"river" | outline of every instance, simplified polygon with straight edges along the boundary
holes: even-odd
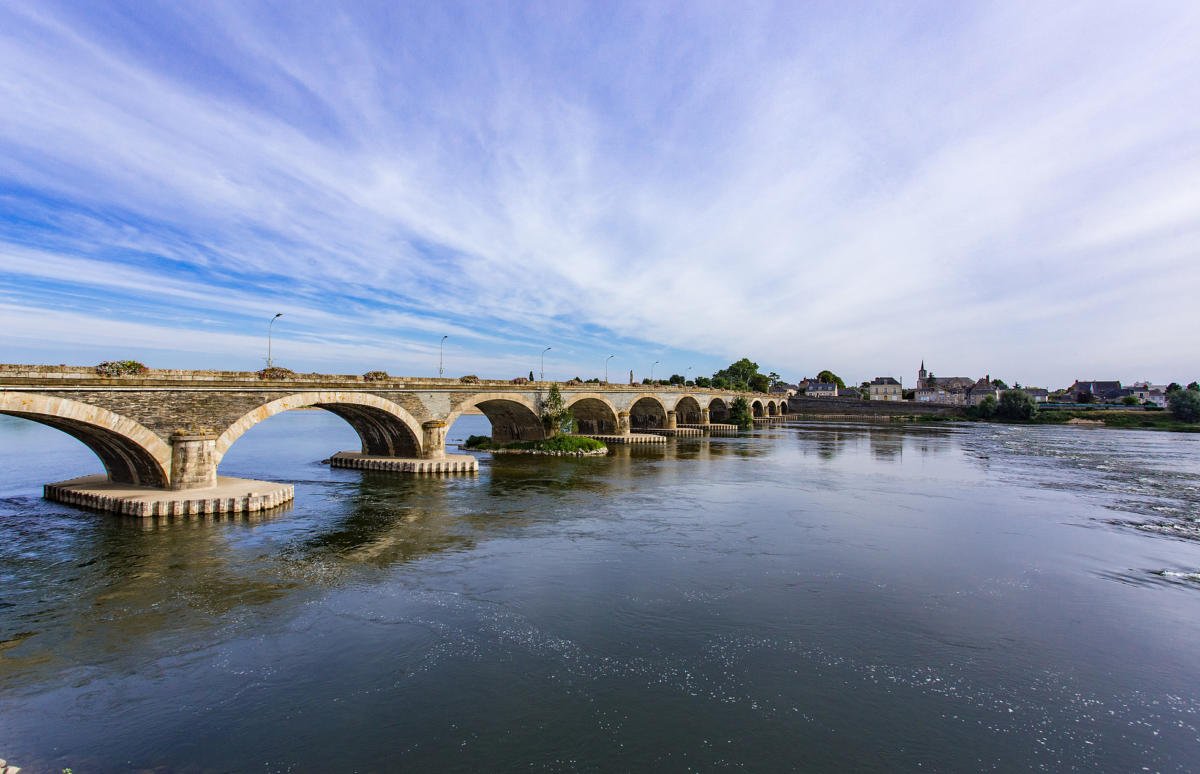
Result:
[[[100,463],[67,435],[24,421],[0,416],[0,756],[29,772],[158,771],[847,770],[1195,770],[1200,758],[1200,436],[1088,428],[790,422],[746,435],[617,450],[605,459],[482,457],[477,477],[416,478],[331,469],[320,460],[358,444],[348,425],[323,411],[296,411],[271,418],[240,439],[223,462],[221,474],[295,482],[296,504],[267,518],[146,524],[44,502],[40,484],[97,471]],[[450,440],[488,430],[484,417],[464,417],[451,429]]]

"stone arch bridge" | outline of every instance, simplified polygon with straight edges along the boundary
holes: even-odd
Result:
[[[224,512],[256,509],[253,496],[210,497],[199,491],[165,500],[142,496],[141,501],[160,505],[128,506],[130,487],[172,491],[221,489],[225,481],[216,474],[222,458],[242,434],[261,421],[284,411],[315,406],[343,418],[361,438],[361,451],[336,455],[345,466],[414,472],[465,472],[477,469],[474,456],[445,454],[446,429],[463,413],[476,410],[488,416],[496,441],[541,439],[540,403],[552,383],[390,377],[372,382],[360,376],[294,375],[278,380],[263,380],[254,372],[151,370],[135,376],[103,377],[90,367],[0,365],[0,413],[25,418],[62,430],[86,444],[102,461],[106,475],[46,486],[47,497],[112,509],[114,497],[124,512],[160,511],[164,513],[196,508]],[[585,383],[558,383],[565,402],[575,417],[581,434],[620,436],[643,430],[672,430],[680,426],[703,427],[724,420],[737,393],[699,388]],[[757,418],[781,417],[788,409],[782,396],[743,394]],[[282,495],[259,497],[258,509],[291,499],[290,486]],[[77,495],[81,487],[110,495]]]

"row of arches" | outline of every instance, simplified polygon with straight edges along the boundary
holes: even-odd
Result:
[[[141,424],[97,406],[34,393],[0,392],[0,412],[59,429],[83,442],[100,458],[111,482],[164,488],[171,481],[172,445]],[[249,411],[221,432],[213,448],[213,465],[217,466],[234,442],[257,423],[282,412],[305,407],[320,407],[344,419],[359,435],[363,453],[380,456],[417,458],[431,445],[430,435],[419,421],[399,404],[370,393],[340,393],[306,392],[283,397]],[[523,393],[483,393],[459,404],[440,427],[450,427],[461,414],[475,407],[490,421],[495,441],[539,440],[545,436],[535,401]],[[669,410],[675,412],[678,424],[699,424],[706,408],[713,423],[727,422],[731,406],[724,398],[686,395],[678,398],[670,409],[658,395],[638,395],[629,408],[629,424],[633,431],[667,427]],[[620,416],[614,404],[601,393],[565,395],[581,434],[615,434],[620,432]],[[777,416],[786,412],[786,401],[756,399],[751,403],[754,416]]]

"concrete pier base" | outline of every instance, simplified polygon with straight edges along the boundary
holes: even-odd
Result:
[[[400,458],[394,457],[375,456],[354,452],[340,452],[329,458],[332,467],[417,474],[445,474],[474,473],[478,471],[478,459],[471,455],[448,455],[435,459]]]
[[[703,437],[704,431],[698,428],[678,426],[674,428],[647,429],[645,432],[666,437]]]
[[[727,435],[737,435],[738,431],[738,427],[732,424],[718,423],[711,423],[707,424],[681,424],[680,427],[699,429],[706,434],[722,436]]]
[[[294,500],[293,485],[218,476],[216,486],[201,489],[170,490],[110,482],[106,475],[98,474],[44,485],[44,497],[52,501],[141,518],[162,517],[199,517],[253,513],[275,508]]]
[[[596,439],[608,445],[666,443],[666,437],[647,433],[630,433],[622,435],[592,434],[580,434],[581,436]]]

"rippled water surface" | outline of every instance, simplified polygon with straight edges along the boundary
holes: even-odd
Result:
[[[353,432],[332,414],[300,410],[253,428],[227,455],[221,473],[296,483],[296,505],[265,519],[147,525],[41,501],[40,484],[96,471],[99,465],[81,445],[52,429],[0,416],[0,756],[31,771],[96,771],[689,770],[1196,770],[1200,754],[1200,436],[1087,428],[792,423],[742,437],[683,442],[582,460],[482,457],[478,477],[412,478],[329,469],[320,460],[357,444]],[[488,430],[482,416],[456,423],[450,438]]]

